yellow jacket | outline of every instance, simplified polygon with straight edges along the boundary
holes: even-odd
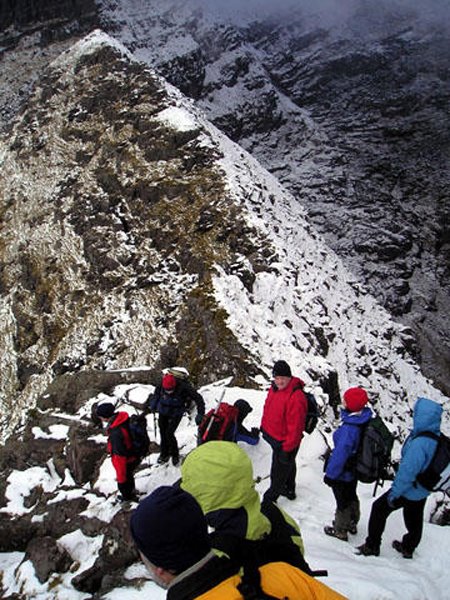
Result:
[[[310,576],[289,564],[281,562],[275,562],[263,565],[259,569],[261,576],[261,586],[264,592],[281,600],[346,600],[346,597],[333,590],[317,579]],[[241,582],[241,578],[238,574],[226,578],[222,581],[213,585],[211,589],[196,596],[189,593],[177,593],[177,586],[169,590],[168,596],[169,600],[185,600],[189,599],[196,600],[242,600],[243,597],[237,588]],[[201,571],[190,576],[195,578],[197,584],[202,575]],[[188,591],[185,586],[184,592]]]

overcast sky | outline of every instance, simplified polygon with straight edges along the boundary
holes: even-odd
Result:
[[[239,20],[243,14],[250,16],[262,16],[264,13],[274,15],[278,14],[282,15],[299,8],[306,13],[321,13],[329,22],[334,20],[338,22],[350,15],[356,7],[366,6],[372,9],[381,11],[383,5],[390,8],[397,6],[420,12],[422,18],[437,20],[441,24],[445,22],[450,25],[450,0],[444,0],[244,0],[195,0],[191,0],[209,11],[217,11],[223,15],[232,18],[234,14]]]

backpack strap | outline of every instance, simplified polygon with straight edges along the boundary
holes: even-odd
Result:
[[[418,437],[427,437],[436,441],[439,442],[441,436],[440,435],[430,431],[422,431],[424,432],[420,432],[415,435],[414,434],[414,439]]]
[[[241,583],[236,587],[245,600],[288,600],[286,597],[280,598],[270,595],[264,592],[261,587],[261,575],[256,563],[252,560],[247,560],[243,569],[243,573],[241,576]]]

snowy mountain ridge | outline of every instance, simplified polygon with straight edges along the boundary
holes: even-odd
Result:
[[[311,383],[326,382],[331,371],[338,373],[339,385],[357,384],[366,386],[386,404],[395,405],[394,399],[430,395],[438,399],[444,397],[422,376],[404,348],[410,332],[396,325],[345,270],[335,255],[327,250],[283,187],[240,148],[229,141],[206,121],[190,100],[186,101],[174,88],[166,88],[167,100],[150,118],[157,126],[171,127],[189,138],[195,136],[198,150],[216,155],[213,165],[225,191],[208,208],[228,211],[236,205],[251,248],[251,258],[237,246],[225,264],[213,262],[215,297],[228,312],[227,325],[249,355],[249,361],[268,375],[275,356],[283,355],[306,374]],[[6,208],[12,241],[5,251],[12,257],[22,252],[25,238],[31,263],[41,260],[46,264],[58,265],[63,290],[67,285],[63,277],[70,277],[70,286],[78,298],[86,285],[82,269],[94,269],[106,284],[106,298],[101,294],[85,297],[83,311],[75,301],[70,309],[64,292],[45,291],[55,276],[47,268],[33,276],[41,281],[44,297],[40,302],[54,304],[53,316],[44,311],[41,332],[21,356],[14,350],[13,325],[19,314],[16,305],[17,293],[28,297],[21,311],[33,300],[36,283],[28,290],[16,289],[2,300],[7,351],[1,354],[6,368],[14,372],[14,361],[28,363],[32,373],[19,397],[21,406],[31,407],[50,382],[55,363],[115,368],[148,363],[142,339],[135,339],[136,322],[152,320],[135,277],[157,256],[149,246],[147,258],[138,238],[139,224],[126,201],[119,199],[108,219],[97,212],[99,206],[110,203],[105,192],[115,184],[97,179],[110,168],[106,154],[95,155],[78,141],[71,150],[63,120],[56,110],[49,122],[44,102],[31,121],[32,138],[25,137],[30,111],[20,120],[8,146],[19,150],[2,150],[5,196],[23,198]],[[89,63],[89,56],[105,47],[116,50],[117,43],[96,32],[53,63],[48,79],[56,78],[61,90],[71,86],[77,63]],[[158,297],[164,296],[164,270],[169,277],[172,297],[185,298],[201,280],[193,273],[183,273],[179,263],[173,278],[173,256],[145,281],[146,286],[155,282]],[[76,229],[80,216],[70,213],[79,208],[68,199],[75,193],[79,197],[100,193],[93,207],[97,213],[82,215],[81,239]],[[61,230],[47,211],[68,184],[60,219],[71,219]],[[54,340],[46,341],[45,320],[65,322],[66,334],[52,346]],[[177,179],[177,158],[168,172],[164,161],[151,162],[151,170],[156,181],[169,174]],[[73,97],[73,106],[64,110],[82,123],[90,117],[81,109],[79,98]],[[118,175],[127,186],[134,178],[122,157]],[[109,132],[112,122],[103,129],[105,144],[122,148],[121,134],[113,141]],[[41,167],[30,167],[28,154],[22,170],[18,158],[30,148]],[[11,257],[4,272],[12,280],[21,264]],[[29,231],[27,222],[40,214],[42,224]],[[75,173],[85,192],[69,189]],[[151,337],[162,340],[164,336],[153,321]],[[39,158],[51,152],[47,174]],[[94,231],[102,235],[105,248],[97,247]],[[125,49],[120,49],[122,60],[134,65]],[[46,123],[49,129],[37,128],[36,117]],[[84,314],[86,307],[93,317],[92,326]],[[86,349],[94,344],[93,357],[86,356]],[[68,150],[71,164],[69,176],[65,154]],[[163,323],[174,330],[175,318]],[[53,361],[45,365],[49,350]],[[30,366],[37,361],[44,361],[38,368]],[[2,385],[12,386],[13,376]],[[82,154],[88,152],[88,168]],[[78,266],[84,254],[85,268]],[[35,215],[30,201],[37,202]],[[43,196],[49,206],[43,211]],[[131,218],[135,232],[126,223]],[[242,306],[247,306],[247,315],[242,315]],[[99,317],[106,323],[99,329]],[[132,183],[131,198],[136,193]],[[130,133],[126,122],[123,131]],[[262,256],[269,251],[269,260]]]
[[[245,7],[193,1],[144,3],[134,0],[115,2],[103,0],[99,3],[100,24],[124,42],[133,52],[196,101],[216,126],[248,150],[292,192],[294,200],[305,206],[312,221],[348,267],[395,317],[411,329],[416,339],[416,356],[424,371],[445,391],[450,351],[447,340],[449,294],[448,275],[448,129],[448,12],[439,0],[416,7],[412,2],[357,2],[281,3],[251,3]]]
[[[323,538],[322,526],[332,513],[331,495],[322,483],[322,462],[342,389],[350,385],[362,385],[397,436],[403,438],[411,424],[409,411],[418,394],[445,402],[445,397],[425,378],[408,352],[409,334],[364,289],[312,227],[303,208],[257,161],[216,129],[190,100],[135,60],[118,42],[96,31],[58,58],[40,78],[28,106],[1,144],[2,251],[2,329],[0,359],[3,369],[2,432],[14,431],[0,453],[0,559],[3,593],[18,598],[106,599],[151,597],[157,600],[165,595],[147,576],[128,534],[129,509],[116,503],[116,486],[110,460],[105,454],[105,436],[89,421],[93,403],[106,399],[131,412],[128,401],[143,402],[168,361],[181,360],[198,381],[208,407],[214,406],[225,385],[227,401],[245,396],[254,407],[248,424],[258,426],[273,361],[283,356],[315,392],[323,410],[320,425],[301,447],[298,502],[283,505],[300,523],[311,563],[331,570],[327,583],[355,600],[401,593],[407,583],[414,597],[425,600],[430,590],[440,600],[448,588],[448,571],[430,550],[444,543],[445,528],[426,522],[423,550],[410,570],[386,548],[380,562],[353,557],[353,545]],[[177,468],[156,465],[156,446],[137,474],[138,490],[144,495],[160,484],[171,484],[180,476]],[[270,448],[263,442],[248,450],[263,493],[270,462]],[[185,454],[195,446],[195,426],[187,415],[178,435]],[[437,521],[444,510],[438,496],[430,501],[427,515]],[[364,515],[367,520],[371,489],[362,485]],[[390,576],[367,579],[368,566]],[[158,439],[150,416],[147,420],[153,443]],[[365,535],[363,522],[356,543]],[[355,576],[346,575],[349,563]],[[393,519],[396,534],[401,525]]]

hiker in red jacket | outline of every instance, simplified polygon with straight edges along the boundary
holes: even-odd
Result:
[[[133,500],[138,500],[135,489],[134,471],[139,463],[139,458],[132,453],[132,442],[127,424],[129,417],[128,413],[124,411],[120,412],[115,412],[115,408],[112,403],[106,402],[96,406],[96,415],[100,418],[103,423],[107,423],[107,431],[108,439],[107,448],[108,452],[111,456],[112,463],[116,472],[116,478],[119,490],[121,494],[120,499],[123,502]]]
[[[270,478],[271,482],[269,488],[264,495],[264,499],[276,502],[281,494],[291,500],[296,498],[295,488],[296,468],[296,458],[304,430],[307,411],[307,400],[302,390],[305,382],[292,375],[290,367],[283,359],[274,363],[273,374],[274,379],[265,402],[261,425],[262,436],[271,446],[273,451]]]

